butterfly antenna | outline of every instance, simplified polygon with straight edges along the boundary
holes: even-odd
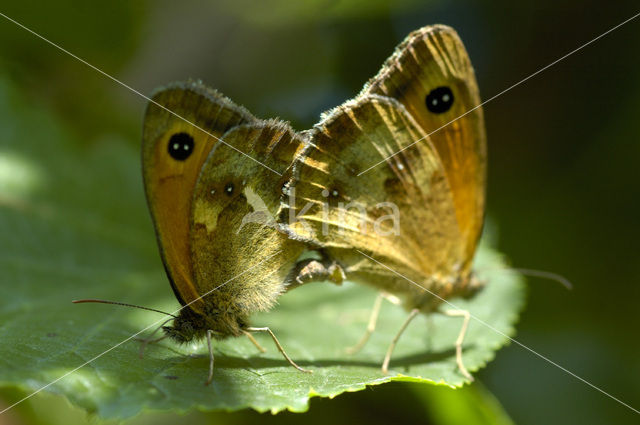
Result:
[[[128,307],[136,308],[140,309],[159,313],[163,314],[177,318],[175,315],[159,310],[147,307],[140,306],[126,303],[112,301],[95,299],[83,299],[79,300],[73,300],[72,303],[99,303],[117,305]]]
[[[511,271],[519,273],[527,276],[536,277],[547,279],[560,283],[564,287],[569,290],[573,290],[573,284],[568,279],[561,275],[554,273],[541,270],[521,268],[501,268],[497,269],[486,269],[482,271],[490,271],[494,270],[505,271]]]

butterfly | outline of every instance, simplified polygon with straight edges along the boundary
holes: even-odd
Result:
[[[367,284],[402,299],[411,317],[436,310],[443,299],[458,295],[471,295],[480,285],[471,273],[471,264],[483,223],[486,162],[485,136],[481,109],[477,86],[467,53],[454,30],[438,24],[411,33],[357,97],[323,115],[320,122],[310,130],[296,133],[288,124],[277,120],[262,120],[200,82],[174,83],[155,92],[144,119],[142,158],[145,192],[166,274],[182,308],[171,324],[162,328],[166,336],[181,343],[206,337],[210,352],[209,383],[213,375],[212,340],[246,335],[260,348],[250,333],[268,332],[283,355],[296,369],[306,371],[289,358],[270,329],[250,326],[251,313],[271,309],[280,294],[307,282],[323,280],[339,284],[346,279]],[[428,291],[408,285],[399,274],[422,284]],[[460,340],[457,355],[461,371],[468,375],[462,361]],[[393,347],[392,343],[383,367],[387,368]]]
[[[213,370],[211,340],[246,335],[262,351],[250,332],[269,332],[279,349],[292,366],[307,372],[289,358],[270,329],[249,326],[249,314],[270,309],[280,294],[310,278],[317,260],[298,260],[309,245],[292,238],[280,228],[273,218],[281,207],[281,189],[286,183],[285,175],[298,149],[305,145],[304,138],[282,121],[257,119],[243,108],[199,82],[174,83],[157,91],[147,109],[143,132],[142,162],[145,191],[166,273],[177,298],[183,306],[171,325],[163,327],[165,336],[182,343],[206,337],[210,350],[211,367],[207,382],[211,382]],[[257,215],[266,219],[246,219]]]
[[[471,296],[483,286],[472,274],[471,267],[484,219],[486,172],[486,139],[478,89],[470,59],[454,29],[436,24],[411,33],[356,98],[323,115],[321,121],[308,133],[309,143],[294,160],[290,188],[296,195],[289,198],[290,215],[299,219],[289,226],[295,237],[321,246],[342,268],[348,280],[365,283],[400,298],[411,314],[401,330],[420,312],[429,313],[436,310],[445,300],[455,296]],[[471,378],[462,361],[461,344],[470,317],[468,311],[446,311],[465,319],[457,345],[458,366],[466,377]],[[393,343],[383,363],[383,370],[387,371]]]

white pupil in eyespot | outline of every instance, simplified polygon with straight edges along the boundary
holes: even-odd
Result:
[[[455,97],[450,88],[445,86],[442,86],[432,89],[426,96],[425,100],[427,109],[431,112],[436,114],[440,114],[446,112],[451,109],[454,102]]]
[[[173,149],[176,150],[178,150],[180,146],[178,143],[174,143],[173,145]]]

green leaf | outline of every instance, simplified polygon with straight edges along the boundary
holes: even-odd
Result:
[[[115,137],[105,137],[83,148],[46,111],[25,104],[7,81],[0,78],[0,262],[3,292],[0,304],[0,385],[28,392],[41,388],[163,318],[152,312],[95,304],[71,305],[70,300],[87,297],[117,300],[172,311],[178,306],[162,269],[141,186],[138,150]],[[385,376],[379,371],[386,349],[407,314],[395,304],[383,304],[378,328],[361,353],[349,357],[343,350],[356,342],[364,331],[376,293],[369,288],[347,283],[341,287],[317,283],[288,292],[273,311],[254,316],[253,325],[271,327],[293,359],[315,373],[305,375],[288,366],[266,335],[256,336],[269,352],[262,354],[245,338],[215,343],[216,368],[213,384],[204,387],[208,365],[206,344],[179,346],[167,340],[148,347],[142,359],[138,356],[140,345],[130,340],[46,388],[48,392],[65,395],[71,402],[105,418],[127,418],[144,409],[213,410],[306,411],[311,396],[331,397],[391,381],[413,381],[457,387],[466,382],[456,368],[454,345],[462,320],[437,314],[416,319],[401,338],[391,362],[392,375]],[[523,283],[517,275],[500,270],[504,265],[498,254],[483,246],[477,257],[477,267],[489,285],[471,301],[451,300],[459,308],[465,308],[494,329],[472,319],[464,347],[464,360],[470,371],[477,371],[493,358],[497,349],[506,343],[524,301]]]

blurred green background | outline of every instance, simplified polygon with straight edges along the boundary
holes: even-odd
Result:
[[[640,11],[635,1],[599,2],[594,0],[528,1],[319,1],[292,2],[281,0],[106,2],[6,0],[0,11],[145,94],[168,82],[198,77],[261,117],[278,117],[291,121],[296,129],[310,128],[321,112],[355,95],[367,79],[374,75],[397,43],[412,30],[428,24],[443,23],[455,27],[465,43],[475,67],[483,99],[487,99]],[[530,279],[530,302],[518,328],[517,340],[636,408],[640,407],[640,358],[639,354],[640,252],[640,188],[637,170],[640,154],[640,17],[486,105],[485,111],[490,153],[488,214],[498,233],[498,246],[516,266],[559,272],[575,284],[571,292],[549,281]],[[145,100],[0,17],[0,76],[21,91],[28,102],[50,108],[62,123],[88,145],[116,134],[138,145]],[[637,423],[637,414],[520,347],[513,345],[499,352],[496,360],[477,376],[518,424]],[[430,422],[446,404],[428,405],[438,398],[416,385],[391,384],[332,400],[313,400],[305,419],[311,423],[363,420],[369,423],[399,421]],[[0,417],[0,424],[55,423],[56,416],[80,423],[90,419],[57,397],[44,394]],[[243,412],[231,414],[191,414],[191,422],[240,423],[257,421],[293,422],[304,418],[288,413],[274,417]],[[170,423],[180,419],[169,413],[135,418],[136,423]],[[0,394],[0,408],[18,399],[21,394],[5,389]]]

